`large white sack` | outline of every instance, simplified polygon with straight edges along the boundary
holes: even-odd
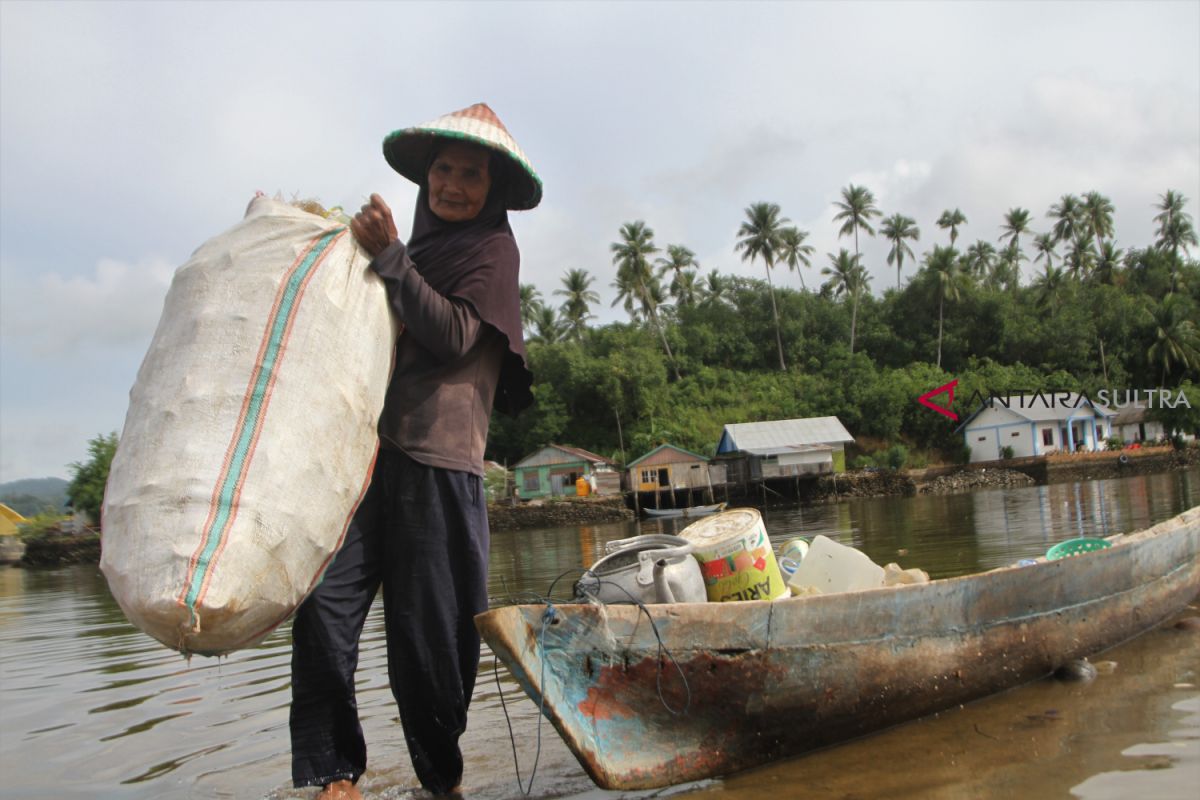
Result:
[[[253,200],[242,222],[201,246],[175,274],[157,330],[130,394],[130,406],[108,480],[102,514],[102,570],[117,601],[132,623],[161,642],[184,653],[218,654],[254,645],[289,616],[320,579],[341,542],[370,477],[378,444],[376,428],[391,368],[395,331],[382,282],[368,268],[369,260],[345,226],[265,197]]]

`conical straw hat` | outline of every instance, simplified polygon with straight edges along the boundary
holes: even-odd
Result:
[[[444,115],[430,122],[393,132],[386,137],[383,143],[383,149],[386,160],[397,172],[415,183],[423,183],[436,136],[462,140],[491,148],[507,155],[518,168],[510,171],[511,178],[505,205],[511,210],[533,209],[540,202],[542,194],[542,182],[527,157],[492,110],[485,103],[478,103],[467,108]]]

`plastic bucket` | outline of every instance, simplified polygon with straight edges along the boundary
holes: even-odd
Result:
[[[772,600],[789,595],[789,591],[783,580],[760,514],[756,509],[737,509],[701,519],[677,534],[694,545],[693,555],[699,562],[709,602],[753,600]]]

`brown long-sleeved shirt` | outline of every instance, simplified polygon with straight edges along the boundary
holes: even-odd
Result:
[[[504,337],[490,325],[482,321],[469,302],[455,297],[446,298],[430,287],[409,258],[404,244],[397,241],[380,253],[370,266],[384,280],[392,310],[404,329],[397,342],[393,371],[379,428],[382,447],[400,450],[422,464],[483,475],[483,457],[491,412],[505,348]]]

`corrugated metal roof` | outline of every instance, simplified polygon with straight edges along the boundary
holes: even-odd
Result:
[[[642,466],[656,465],[674,463],[704,463],[708,460],[700,455],[671,444],[662,444],[651,451],[626,465],[626,469]]]
[[[780,455],[786,453],[819,452],[831,453],[833,449],[831,445],[793,445],[789,446],[772,446],[757,448],[753,447],[749,448],[743,448],[743,451],[762,456]]]
[[[1070,418],[1077,418],[1089,416],[1086,412],[1090,408],[1094,408],[1098,417],[1115,417],[1115,412],[1098,403],[1094,403],[1084,395],[1071,392],[1049,392],[1027,395],[1007,395],[1007,409],[1004,400],[998,399],[991,400],[991,407],[1000,410],[1006,410],[1022,418],[1032,422],[1053,421],[1065,421]],[[959,429],[967,427],[965,422]]]
[[[1147,406],[1141,403],[1137,403],[1122,407],[1117,412],[1112,421],[1114,425],[1126,425],[1144,422],[1147,409]]]
[[[570,464],[584,462],[595,464],[614,464],[609,459],[583,449],[564,445],[551,444],[546,446],[516,463],[513,468],[520,468],[538,466],[550,466],[560,464]]]
[[[747,451],[755,452],[766,449],[777,449],[776,452],[784,452],[804,445],[849,443],[855,441],[836,416],[748,423],[734,423],[725,426],[718,452]]]

